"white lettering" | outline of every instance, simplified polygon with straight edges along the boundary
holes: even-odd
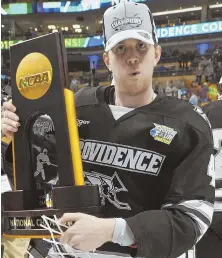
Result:
[[[179,26],[177,27],[176,28],[175,35],[178,36],[179,36],[183,35],[183,26]]]
[[[142,152],[143,151],[137,151],[135,157],[134,154],[133,156],[134,152],[131,148],[130,150],[129,148],[128,153],[125,160],[123,165],[121,166],[123,167],[127,167],[128,165],[128,163],[130,163],[129,166],[131,169],[135,169],[136,163],[139,157]]]
[[[43,224],[43,220],[39,219],[36,220],[36,225],[39,226],[42,224]]]
[[[209,28],[209,24],[203,24],[202,29],[202,31],[207,33],[209,30],[208,26]]]
[[[162,28],[161,31],[161,37],[164,37],[162,38],[167,37],[168,37],[168,30],[166,28]]]
[[[82,153],[82,158],[84,162],[94,163],[97,164],[101,164],[112,167],[117,168],[115,167],[135,172],[145,173],[149,172],[153,174],[157,174],[160,169],[164,159],[164,156],[160,154],[159,155],[149,151],[145,150],[138,149],[134,147],[124,147],[124,145],[112,144],[104,144],[100,142],[94,142],[96,141],[91,142],[88,140],[85,142],[80,140],[80,144]]]
[[[104,157],[102,161],[102,163],[111,164],[113,160],[116,153],[116,150],[117,148],[113,146],[107,146],[107,147]]]
[[[141,154],[137,163],[136,168],[137,169],[143,171],[145,171],[147,167],[147,163],[144,162],[145,158],[150,159],[152,155],[151,153],[145,153],[145,152]]]
[[[161,29],[157,29],[157,36],[158,38],[162,37],[161,34]]]
[[[15,226],[15,219],[11,220],[10,221],[10,226],[13,227]]]
[[[155,154],[153,154],[153,156],[146,171],[148,171],[153,173],[157,173],[157,171],[158,171],[163,158],[162,157]]]
[[[216,23],[212,23],[210,26],[210,32],[214,32],[218,30],[218,27]]]
[[[190,35],[190,31],[191,33],[190,29],[190,25],[185,25],[184,28],[184,34],[189,35]]]
[[[124,18],[113,22],[111,25],[113,29],[115,29],[120,26],[131,24],[133,25],[134,24],[138,25],[137,24],[141,25],[142,24],[142,20],[139,18]]]
[[[91,146],[91,142],[86,142],[84,148],[82,152],[82,158],[83,160],[88,158],[88,157],[90,153]]]
[[[95,157],[98,153],[100,148],[101,148],[101,144],[92,143],[91,145],[90,156],[89,155],[89,160],[93,161],[95,158]]]
[[[177,37],[189,35],[203,34],[207,33],[222,32],[222,21],[215,21],[217,22],[202,23],[190,25],[180,26],[164,28],[158,28],[157,31],[157,37],[160,38]]]
[[[191,34],[197,34],[197,25],[191,25]]]
[[[218,24],[218,31],[220,31],[221,33],[222,29],[222,22],[221,20]]]
[[[102,146],[100,150],[99,154],[96,161],[100,163],[102,163],[101,159],[104,153],[104,150],[106,147],[107,146],[102,144]]]
[[[113,162],[113,165],[118,166],[120,166],[121,167],[123,163],[123,154],[126,154],[127,153],[127,149],[125,148],[119,147],[116,154],[115,158]]]
[[[174,35],[175,30],[174,27],[170,27],[169,30],[169,37],[174,37],[175,33]]]

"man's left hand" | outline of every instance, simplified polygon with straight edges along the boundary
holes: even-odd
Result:
[[[98,248],[107,242],[112,241],[113,233],[115,225],[115,219],[104,219],[89,215],[81,213],[65,213],[59,221],[61,225],[62,224],[73,221],[75,223],[63,233],[60,239],[60,243],[67,244],[73,247],[73,248],[81,250],[85,252],[92,251]]]

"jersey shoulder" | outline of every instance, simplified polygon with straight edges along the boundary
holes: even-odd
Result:
[[[222,110],[222,100],[217,100],[219,101],[212,102],[207,105],[203,107],[203,110],[206,114],[211,123],[213,129],[216,128],[222,128],[222,118],[221,120],[222,114],[221,116]]]
[[[183,100],[173,97],[164,97],[164,101],[165,111],[166,116],[176,119],[177,119],[191,127],[195,128],[196,130],[204,134],[208,137],[206,138],[211,138],[211,125],[206,115],[203,111],[199,106],[195,106]]]
[[[217,111],[216,112],[218,111],[216,110],[220,111],[218,110],[222,111],[222,99],[220,99],[220,100],[212,102],[208,104],[203,107],[203,111],[207,114],[211,112]]]
[[[91,88],[93,87],[85,87],[81,89],[75,94],[75,103],[76,107],[85,106],[95,104],[99,103],[96,97],[96,95],[97,87]]]
[[[112,86],[100,86],[96,87],[85,87],[79,90],[75,95],[75,101],[76,107],[87,106],[98,104],[104,102],[110,103],[112,97],[114,93],[114,87]]]

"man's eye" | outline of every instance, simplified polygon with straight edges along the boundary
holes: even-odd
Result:
[[[146,44],[142,42],[140,42],[140,44],[139,42],[137,46],[139,50],[140,48],[142,50],[147,48],[147,44]]]
[[[124,45],[118,45],[116,48],[116,52],[119,52],[120,53],[125,51],[126,49]]]

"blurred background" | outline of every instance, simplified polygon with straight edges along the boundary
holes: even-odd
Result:
[[[142,2],[148,5],[155,18],[159,43],[162,47],[162,57],[154,72],[153,85],[155,90],[164,94],[181,98],[188,101],[192,95],[196,95],[198,99],[198,104],[202,106],[211,101],[217,100],[221,92],[221,85],[218,83],[222,74],[222,1],[208,0],[165,0],[136,0],[133,2]],[[107,8],[121,1],[119,0],[84,0],[62,1],[30,0],[2,0],[1,11],[2,22],[1,27],[1,49],[2,91],[5,95],[10,94],[10,68],[9,47],[18,42],[31,39],[49,33],[59,31],[63,32],[68,61],[70,88],[75,92],[85,86],[103,86],[111,84],[112,76],[105,66],[102,57],[103,52],[102,21],[102,15]]]

